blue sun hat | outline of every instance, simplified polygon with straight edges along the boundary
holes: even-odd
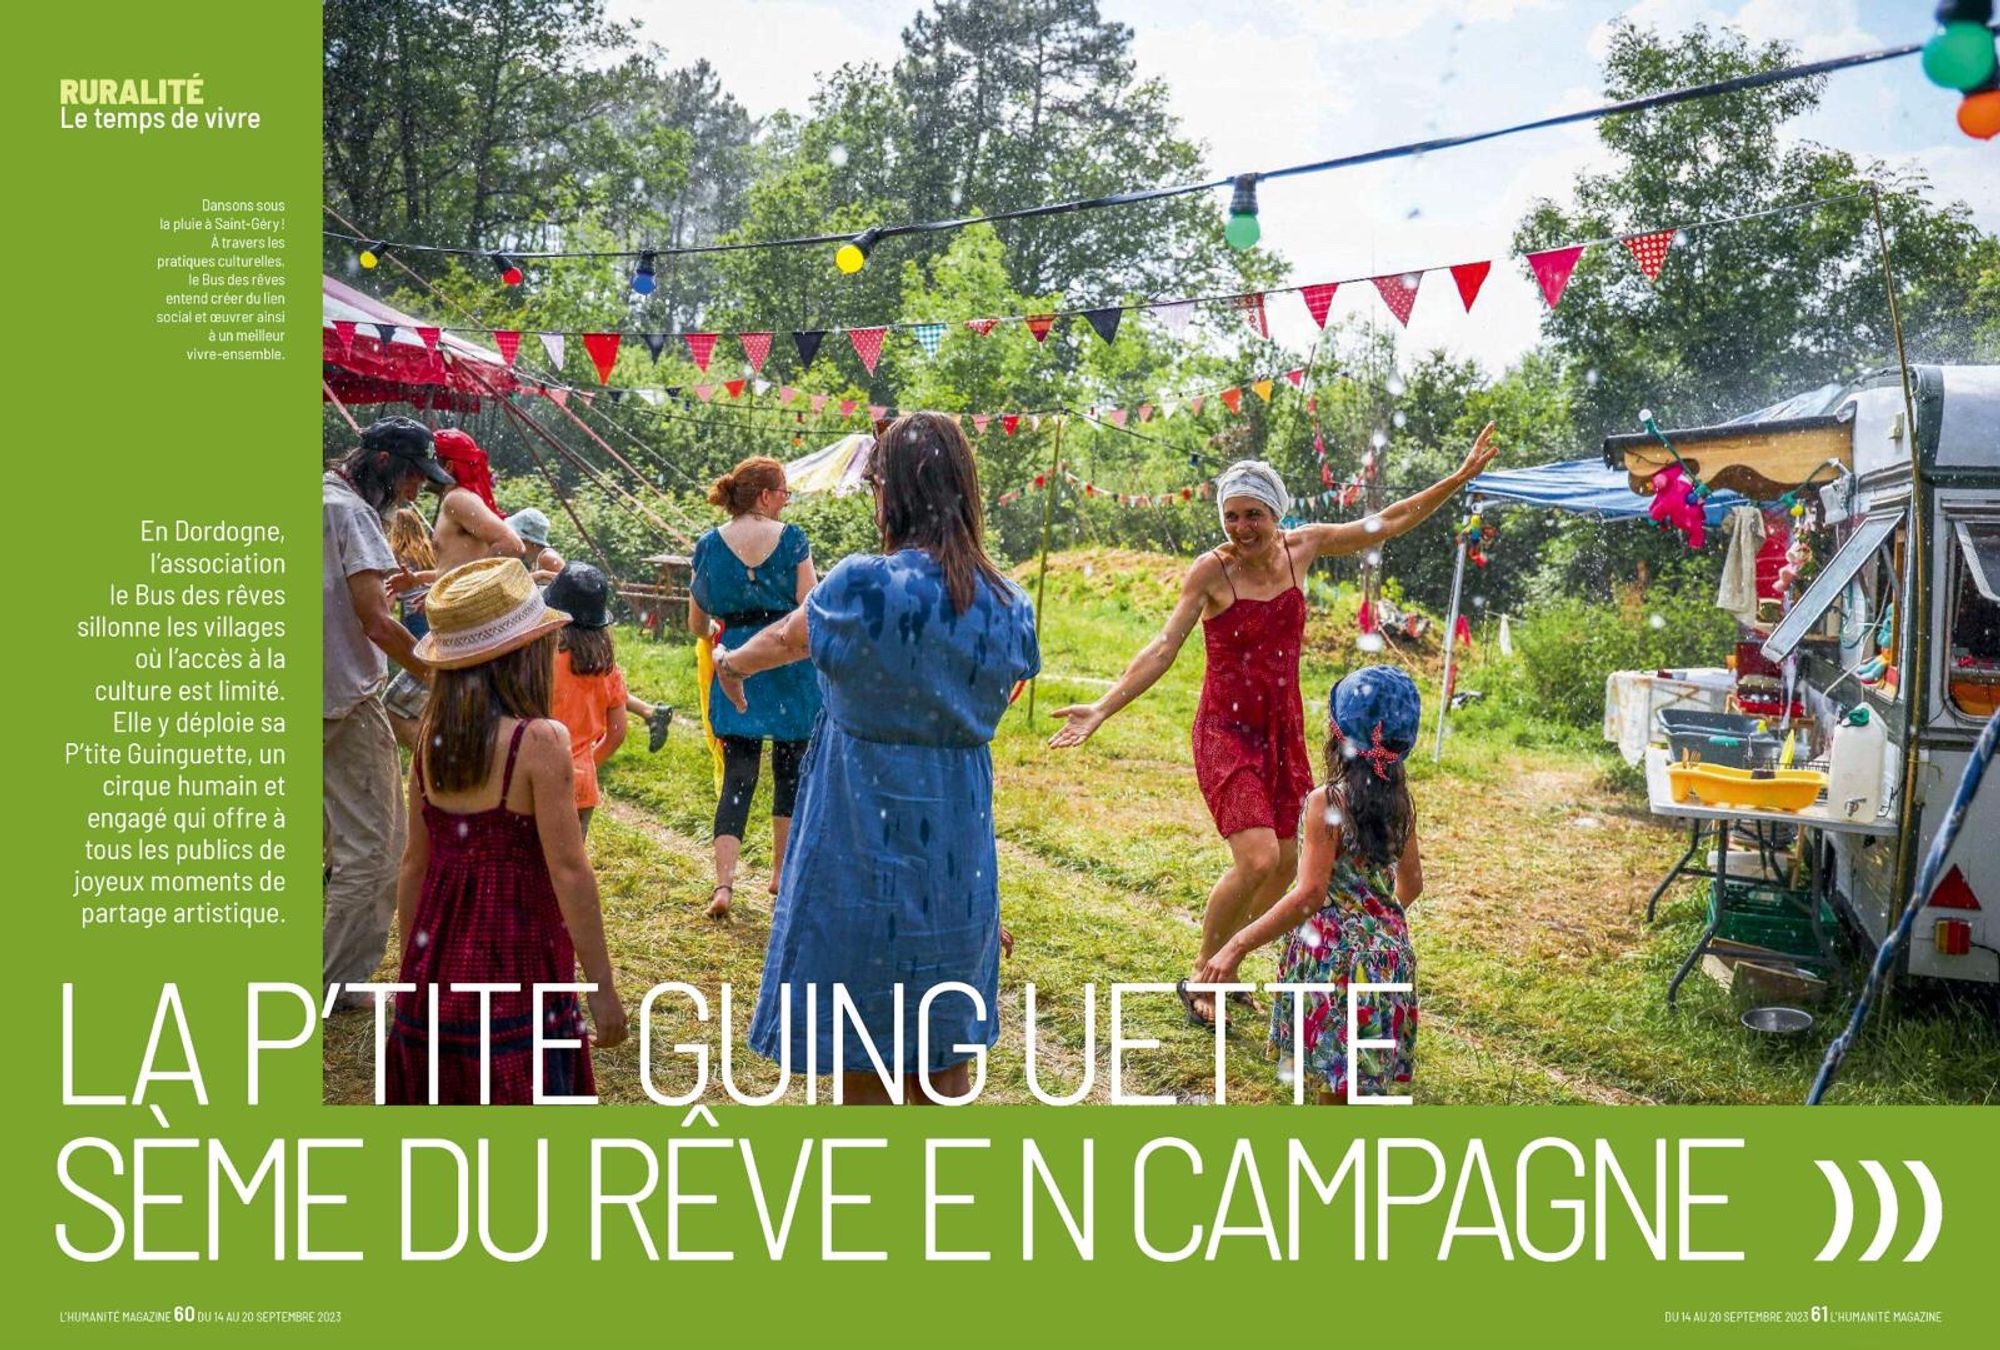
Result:
[[[1329,713],[1334,725],[1344,739],[1348,753],[1367,760],[1378,777],[1386,779],[1388,766],[1403,759],[1416,746],[1421,722],[1421,699],[1414,681],[1399,667],[1377,664],[1350,673],[1336,682],[1329,694]]]

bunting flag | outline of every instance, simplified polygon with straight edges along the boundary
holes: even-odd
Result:
[[[1114,425],[1120,428],[1125,428],[1128,418],[1127,410],[1121,407],[1110,409],[1107,415],[1108,419]]]
[[[701,372],[707,373],[718,336],[712,332],[684,334],[684,340],[694,363]]]
[[[891,409],[884,405],[869,405],[867,410],[870,421],[880,423]]]
[[[1527,258],[1550,310],[1557,306],[1584,248],[1583,244],[1528,254]]]
[[[773,387],[772,383],[761,378],[751,380],[751,387],[754,392],[759,395],[766,393]]]
[[[1677,229],[1667,229],[1624,238],[1620,240],[1637,262],[1648,280],[1656,282],[1677,233]]]
[[[1151,403],[1141,403],[1137,410],[1139,420],[1142,425],[1148,422],[1155,409]]]
[[[1084,317],[1100,338],[1108,344],[1114,341],[1120,325],[1123,311],[1121,307],[1111,306],[1084,311]]]
[[[760,373],[771,349],[773,334],[768,331],[740,333],[738,339],[753,375]]]
[[[797,396],[799,391],[790,385],[782,385],[779,391],[779,400],[780,406],[788,406]]]
[[[616,332],[604,333],[588,333],[583,336],[584,345],[599,375],[600,384],[608,383],[608,377],[616,362],[622,336]]]
[[[1370,278],[1387,306],[1403,326],[1407,325],[1423,274],[1419,272],[1408,274],[1393,274]]]
[[[1240,387],[1233,387],[1220,392],[1219,397],[1232,415],[1240,413],[1242,397],[1242,391]]]
[[[991,318],[965,320],[965,327],[980,337],[987,337],[997,325],[999,319]]]
[[[706,384],[697,384],[692,387],[695,394],[702,402],[706,403],[712,398],[714,391],[713,386]]]
[[[333,325],[343,354],[351,354],[352,344],[357,327],[356,321],[346,320],[336,320]],[[514,337],[518,345],[518,333]],[[511,365],[511,356],[507,363]]]
[[[841,401],[839,405],[839,413],[843,418],[853,416],[859,406],[858,400],[850,398]]]
[[[1234,303],[1248,325],[1263,338],[1270,338],[1265,308],[1265,297],[1261,292],[1235,297]]]
[[[1002,416],[1001,420],[1003,432],[1009,436],[1015,435],[1019,427],[1020,419],[1019,414],[1007,414]]]
[[[796,331],[792,334],[803,371],[810,368],[825,336],[825,330]]]
[[[1466,312],[1470,311],[1478,293],[1490,272],[1491,260],[1465,263],[1453,266],[1450,271]]]
[[[1323,330],[1328,316],[1331,302],[1338,288],[1338,283],[1323,283],[1303,287],[1301,293],[1307,307],[1317,326]]]
[[[649,352],[653,364],[657,365],[663,353],[670,335],[665,332],[642,332],[639,336]]]
[[[658,407],[663,404],[665,396],[663,392],[659,390],[642,388],[635,391],[641,398],[651,406]]]
[[[613,388],[608,391],[610,399],[614,405],[622,405],[625,396],[628,391],[623,388]]]
[[[847,332],[854,350],[869,374],[874,375],[880,357],[886,328],[878,326],[858,329],[850,328]]]
[[[728,397],[733,400],[740,398],[746,386],[746,380],[739,378],[724,383],[723,388]]]
[[[945,330],[944,323],[933,322],[914,325],[911,330],[913,336],[928,358],[935,358],[940,347]]]
[[[566,408],[570,392],[566,387],[558,386],[543,386],[547,396],[560,407]]]
[[[577,395],[587,407],[594,405],[595,395],[595,391],[577,391]]]
[[[1274,388],[1274,382],[1267,377],[1254,382],[1251,387],[1263,402],[1268,403],[1271,399]]]
[[[379,341],[385,346],[393,343],[397,329],[397,325],[376,323],[369,325],[376,329],[379,336]]]
[[[1302,389],[1305,372],[1304,368],[1294,368],[1284,373],[1284,378],[1296,388]]]
[[[543,333],[538,336],[552,366],[559,372],[565,364],[565,340],[563,335],[555,333]]]
[[[821,413],[826,405],[830,400],[830,395],[822,393],[812,393],[809,398],[811,411],[815,416]]]
[[[433,357],[438,356],[442,332],[440,328],[434,327],[419,326],[415,330],[420,340]]]
[[[1190,415],[1199,416],[1205,401],[1205,395],[1196,395],[1190,398],[1188,405]]]
[[[1154,306],[1154,312],[1159,316],[1171,337],[1178,340],[1183,337],[1195,310],[1195,302],[1187,299]]]
[[[1051,314],[1024,315],[1023,322],[1039,344],[1044,342],[1054,326],[1056,316]]]
[[[983,433],[991,421],[991,414],[975,413],[972,418],[976,432]]]

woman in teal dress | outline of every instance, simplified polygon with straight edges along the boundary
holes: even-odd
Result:
[[[970,1059],[998,1039],[998,962],[1012,940],[1000,924],[989,743],[1018,683],[1037,673],[1039,658],[1032,605],[983,553],[981,500],[971,452],[954,418],[917,412],[894,421],[876,445],[870,472],[884,552],[846,558],[813,591],[801,611],[717,658],[724,693],[755,710],[757,682],[791,661],[816,671],[825,705],[809,751],[750,1035],[751,1048],[798,1071],[840,1075],[837,1100],[857,1104],[963,1096],[970,1090]],[[888,1077],[876,1073],[854,1021],[873,1043]],[[834,985],[842,985],[854,1011],[835,1005]]]
[[[712,485],[708,500],[730,512],[731,520],[701,537],[693,552],[689,627],[699,637],[711,637],[718,652],[738,648],[797,609],[816,582],[809,541],[801,529],[778,519],[790,496],[782,464],[762,455],[746,459]],[[716,884],[710,898],[709,918],[728,917],[743,837],[759,775],[763,741],[772,742],[772,894],[776,894],[786,852],[803,756],[821,701],[810,669],[799,666],[770,670],[753,681],[748,710],[738,710],[712,687],[707,702],[710,730],[722,746],[723,774],[712,828]]]

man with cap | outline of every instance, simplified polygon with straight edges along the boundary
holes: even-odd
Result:
[[[506,524],[521,540],[519,555],[538,585],[547,585],[565,566],[565,558],[550,546],[550,523],[547,515],[538,509],[530,507],[517,512],[507,518]]]
[[[1283,894],[1295,870],[1300,806],[1313,785],[1299,683],[1307,612],[1301,578],[1315,560],[1374,548],[1421,523],[1490,463],[1496,452],[1489,422],[1453,474],[1361,521],[1282,527],[1292,499],[1277,471],[1263,461],[1238,461],[1217,477],[1214,494],[1227,543],[1197,559],[1185,574],[1178,602],[1162,631],[1137,653],[1113,687],[1093,703],[1061,707],[1052,714],[1066,723],[1049,741],[1053,748],[1081,745],[1113,714],[1140,696],[1170,669],[1197,621],[1204,631],[1207,660],[1192,737],[1196,780],[1233,861],[1209,892],[1196,970]],[[1210,995],[1185,996],[1190,1016],[1203,1023],[1214,1020]]]
[[[426,485],[450,487],[454,481],[438,460],[431,431],[409,418],[393,415],[370,424],[356,447],[328,464],[323,477],[323,819],[327,870],[324,900],[323,977],[327,983],[349,984],[369,979],[382,959],[393,909],[396,874],[404,844],[404,814],[395,737],[378,697],[390,660],[421,682],[428,670],[414,654],[415,639],[393,614],[386,582],[400,569],[387,540],[383,517],[395,508],[412,502]],[[367,1001],[358,996],[341,1001],[355,1006]]]

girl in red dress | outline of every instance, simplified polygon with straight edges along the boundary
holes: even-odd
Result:
[[[463,565],[438,579],[426,600],[431,626],[416,652],[435,672],[409,784],[410,829],[397,890],[397,915],[404,945],[399,981],[416,987],[395,998],[395,1018],[385,1056],[386,1100],[392,1104],[525,1104],[551,1098],[592,1098],[594,1082],[582,1006],[574,992],[536,994],[535,985],[575,983],[580,958],[597,1045],[609,1048],[624,1040],[627,1019],[615,992],[595,883],[576,812],[568,731],[549,716],[556,634],[569,617],[549,608],[518,559],[487,559]],[[454,983],[515,985],[512,991],[454,992]]]
[[[1299,809],[1313,785],[1299,684],[1306,611],[1300,580],[1316,558],[1360,552],[1415,527],[1487,466],[1497,452],[1488,423],[1454,474],[1362,521],[1281,527],[1292,500],[1275,470],[1261,461],[1239,461],[1217,477],[1216,496],[1227,543],[1197,559],[1185,575],[1178,602],[1162,631],[1136,654],[1111,689],[1094,702],[1054,710],[1066,725],[1049,740],[1057,748],[1079,745],[1168,671],[1198,620],[1203,625],[1207,664],[1192,736],[1197,779],[1212,817],[1231,852],[1231,864],[1210,890],[1194,970],[1199,971],[1227,940],[1272,905],[1295,873]],[[1188,991],[1184,980],[1179,991],[1193,1021],[1212,1023],[1212,997]]]

